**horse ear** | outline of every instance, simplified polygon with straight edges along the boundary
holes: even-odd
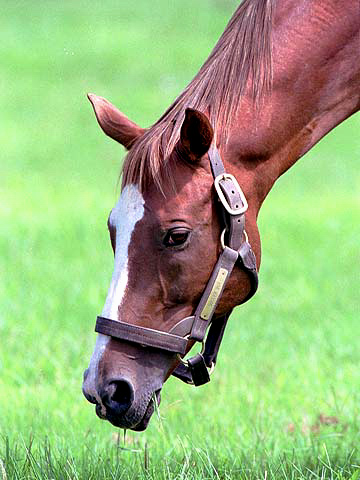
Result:
[[[87,94],[88,98],[92,105],[98,122],[104,133],[124,146],[125,148],[130,149],[134,142],[144,133],[144,129],[143,129],[129,119],[113,105],[104,98],[91,94]]]
[[[189,108],[185,109],[185,118],[180,131],[180,147],[191,161],[198,161],[209,149],[214,135],[212,127],[208,119],[204,114],[197,110]]]

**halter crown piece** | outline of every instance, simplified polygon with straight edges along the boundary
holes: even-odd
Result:
[[[199,302],[194,314],[181,320],[168,332],[143,327],[98,316],[95,328],[96,332],[146,347],[156,348],[179,356],[180,363],[172,374],[186,383],[198,386],[209,382],[211,374],[215,366],[217,356],[227,322],[231,311],[222,316],[218,317],[212,322],[213,316],[233,269],[236,264],[248,274],[251,286],[250,291],[242,303],[244,303],[254,295],[258,286],[258,277],[255,256],[248,241],[245,229],[245,213],[248,207],[246,199],[235,177],[226,172],[217,147],[213,146],[209,151],[211,169],[214,179],[214,185],[221,207],[224,226],[221,236],[222,251],[214,268]],[[181,359],[186,352],[189,339],[203,344],[201,352],[186,360]],[[209,330],[205,341],[206,332],[209,327]]]

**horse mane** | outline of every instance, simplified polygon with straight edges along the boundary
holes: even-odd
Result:
[[[232,119],[247,88],[256,106],[271,88],[272,72],[271,37],[273,9],[275,0],[244,0],[237,9],[208,58],[195,77],[155,124],[149,128],[145,132],[133,145],[124,160],[122,185],[137,184],[142,192],[150,182],[154,182],[161,192],[163,183],[171,181],[168,160],[178,140],[186,108],[190,107],[207,114],[214,129],[215,141],[227,143]]]

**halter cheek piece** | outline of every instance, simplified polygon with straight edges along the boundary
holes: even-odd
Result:
[[[118,339],[158,349],[178,355],[180,363],[174,371],[173,375],[190,384],[198,386],[208,382],[213,369],[224,332],[231,311],[212,322],[213,316],[233,269],[236,264],[248,274],[251,286],[249,293],[242,303],[250,299],[256,291],[258,286],[258,279],[255,256],[248,241],[245,229],[245,213],[248,207],[246,199],[236,179],[233,175],[226,173],[218,149],[214,146],[209,152],[210,165],[214,179],[214,186],[220,202],[225,227],[221,235],[222,251],[215,266],[197,307],[193,315],[185,318],[179,322],[168,332],[143,327],[98,316],[96,323],[95,331]],[[189,340],[197,341],[203,343],[201,352],[185,361],[181,358],[186,352]],[[206,331],[210,325],[209,331],[205,341]]]

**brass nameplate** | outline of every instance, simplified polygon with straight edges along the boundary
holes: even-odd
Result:
[[[228,270],[224,268],[220,268],[212,288],[209,296],[201,312],[200,317],[205,320],[208,320],[213,312],[216,306],[217,301],[220,295],[228,274]]]

